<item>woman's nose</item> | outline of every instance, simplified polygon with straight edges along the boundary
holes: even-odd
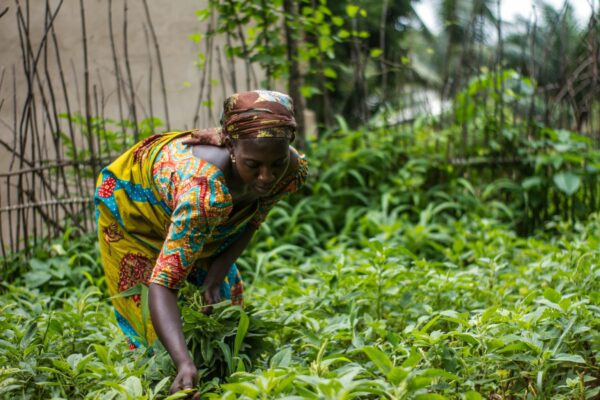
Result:
[[[268,168],[262,168],[259,175],[258,179],[261,184],[265,184],[266,185],[271,184],[274,180],[275,178],[272,169]]]

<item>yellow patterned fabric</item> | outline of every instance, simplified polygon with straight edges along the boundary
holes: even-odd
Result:
[[[225,250],[249,224],[257,226],[263,221],[271,207],[286,193],[296,191],[304,182],[307,172],[306,161],[301,157],[297,171],[289,171],[269,196],[232,214],[233,203],[222,172],[213,165],[193,155],[191,148],[182,143],[190,132],[174,132],[150,137],[137,144],[103,169],[98,179],[95,200],[100,249],[109,295],[114,296],[137,286],[154,283],[178,290],[186,280],[200,286],[209,266],[209,258]],[[139,292],[131,295],[112,298],[117,320],[134,346],[152,344],[156,337],[152,324],[142,305],[144,298]],[[233,265],[221,288],[222,295],[241,305],[243,288],[237,268]]]

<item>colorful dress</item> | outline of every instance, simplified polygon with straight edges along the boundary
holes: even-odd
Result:
[[[117,321],[127,336],[131,347],[148,346],[157,338],[147,308],[147,285],[154,283],[173,289],[180,289],[186,280],[201,287],[211,258],[222,252],[249,226],[259,227],[269,211],[284,194],[297,191],[303,184],[307,175],[307,162],[303,156],[299,156],[298,168],[288,171],[268,196],[233,213],[233,202],[222,172],[212,164],[193,155],[192,148],[182,143],[189,135],[190,131],[154,135],[135,145],[102,171],[97,182],[95,201],[100,250],[107,285],[115,310]],[[236,304],[243,302],[243,286],[237,267],[233,264],[221,287],[221,295]]]

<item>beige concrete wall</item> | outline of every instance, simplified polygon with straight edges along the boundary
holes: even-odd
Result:
[[[198,97],[202,73],[195,64],[197,55],[200,50],[204,51],[205,40],[198,44],[188,40],[188,35],[205,31],[207,22],[201,23],[196,18],[195,11],[205,6],[205,0],[148,0],[150,13],[158,38],[164,69],[171,124],[173,129],[182,129],[191,127],[198,103]],[[152,92],[153,113],[164,120],[164,113],[158,66],[152,43],[148,43],[144,30],[147,25],[142,0],[128,0],[128,48],[130,64],[137,98],[136,104],[141,117],[149,115],[149,93]],[[90,86],[103,87],[105,96],[105,115],[118,119],[115,72],[109,34],[108,0],[86,0],[84,4],[87,29]],[[55,20],[55,25],[71,103],[76,110],[84,111],[83,104],[77,105],[75,86],[76,79],[79,87],[79,98],[83,99],[84,70],[80,3],[76,0],[65,0]],[[12,126],[13,121],[12,94],[12,67],[16,68],[17,95],[24,96],[26,82],[22,66],[16,14],[17,8],[13,1],[0,0],[0,10],[9,7],[8,13],[0,19],[0,68],[5,70],[4,82],[0,92],[0,101],[5,100],[0,115],[2,121]],[[114,0],[112,4],[115,41],[121,69],[125,73],[123,22],[124,18],[124,0]],[[221,103],[224,93],[231,93],[233,89],[228,83],[229,73],[225,77],[225,86],[221,81],[221,76],[214,51],[208,58],[213,57],[213,67],[212,76],[206,78],[207,88],[212,83],[212,99],[217,105]],[[30,23],[35,52],[44,30],[44,20],[45,0],[30,1]],[[55,84],[59,84],[57,67],[54,56],[49,56],[49,69]],[[238,83],[245,84],[245,72],[242,64],[238,62]],[[213,120],[202,119],[201,125],[214,125],[219,113],[215,110]],[[10,131],[3,126],[0,130],[0,138],[11,137]],[[61,94],[57,96],[59,108],[65,110]],[[223,47],[223,41],[216,38],[214,49]],[[151,89],[148,82],[151,66],[153,75]],[[23,99],[18,98],[18,107],[20,112]],[[201,100],[208,100],[208,88]],[[54,0],[49,3],[55,7],[59,2]]]

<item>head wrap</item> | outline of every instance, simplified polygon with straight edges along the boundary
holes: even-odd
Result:
[[[287,95],[276,91],[257,90],[253,91],[237,93],[227,98],[224,102],[224,107],[221,117],[221,128],[211,128],[191,131],[196,144],[203,144],[219,146],[223,146],[225,137],[233,139],[278,138],[286,138],[293,142],[295,137],[296,123],[294,116],[292,99]]]
[[[234,139],[250,139],[268,137],[286,138],[292,141],[295,135],[296,123],[294,116],[292,99],[287,95],[276,91],[257,90],[253,91],[237,93],[225,99],[223,113],[221,118],[222,136]]]

